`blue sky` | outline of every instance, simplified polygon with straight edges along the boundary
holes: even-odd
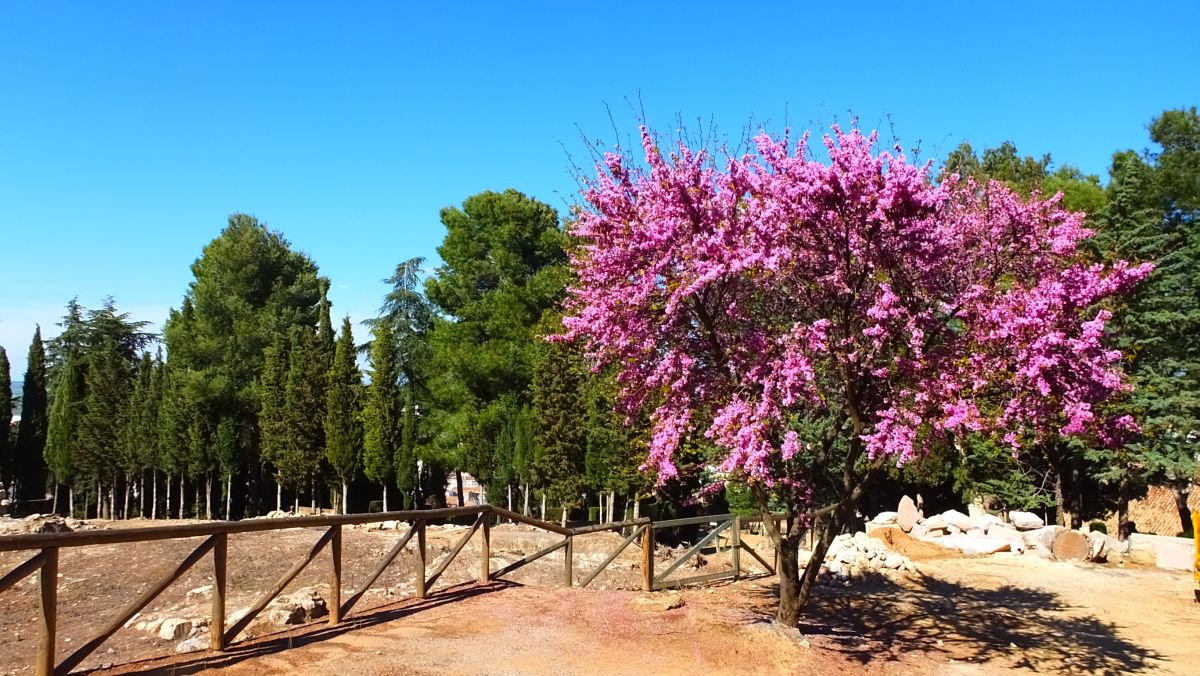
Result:
[[[1113,149],[1147,146],[1145,126],[1159,111],[1200,103],[1194,36],[1200,22],[1198,3],[824,3],[574,3],[26,2],[0,2],[0,337],[19,380],[35,322],[50,336],[65,304],[73,295],[90,308],[113,294],[119,307],[156,324],[179,302],[191,277],[189,265],[234,211],[256,214],[313,257],[331,281],[335,314],[362,320],[376,308],[395,263],[415,255],[432,257],[443,236],[438,210],[482,190],[515,187],[564,211],[576,197],[569,156],[586,164],[586,139],[615,141],[609,109],[622,136],[634,132],[640,108],[660,130],[700,118],[735,136],[748,122],[819,130],[857,113],[864,127],[892,128],[907,148],[919,144],[925,157],[941,157],[964,139],[979,148],[1011,139],[1023,153],[1051,153],[1055,159],[1103,175]]]

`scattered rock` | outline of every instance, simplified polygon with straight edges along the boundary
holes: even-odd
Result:
[[[995,515],[984,513],[977,516],[972,516],[971,520],[975,527],[985,531],[991,526],[995,524],[1003,524],[1003,520]]]
[[[207,595],[211,594],[212,590],[212,585],[211,584],[207,585],[204,585],[190,590],[186,592],[186,596],[198,596]]]
[[[1046,525],[1042,518],[1035,514],[1023,511],[1008,511],[1008,518],[1011,524],[1019,530],[1031,530],[1043,528]]]
[[[948,526],[948,525],[944,518],[939,514],[930,517],[924,520],[921,525],[923,525],[931,535],[935,534],[935,531],[945,532]]]
[[[184,653],[200,651],[209,649],[211,644],[210,637],[206,634],[202,634],[185,640],[176,645],[175,653]]]
[[[941,544],[958,549],[967,555],[985,555],[1003,551],[1009,551],[1011,547],[1011,542],[982,535],[964,535],[949,535],[941,540]]]
[[[1022,532],[1022,539],[1027,548],[1036,548],[1045,552],[1049,552],[1055,536],[1061,528],[1057,526],[1049,526]]]
[[[904,532],[910,532],[920,517],[916,504],[912,499],[906,495],[901,498],[898,506],[897,513],[896,522]]]
[[[269,622],[278,626],[301,624],[327,615],[328,611],[326,601],[320,593],[311,588],[305,588],[289,594],[278,597],[269,604],[267,616]]]
[[[176,618],[170,618],[162,621],[158,629],[158,636],[161,640],[168,641],[173,641],[185,638],[193,628],[192,622],[188,620]]]
[[[667,592],[669,593],[645,594],[639,595],[633,599],[632,603],[635,609],[644,612],[663,612],[683,607],[686,604],[683,598],[679,593]]]

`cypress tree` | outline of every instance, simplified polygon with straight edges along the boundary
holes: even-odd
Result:
[[[78,476],[99,487],[102,492],[116,490],[117,478],[121,465],[121,428],[129,394],[128,375],[124,361],[114,340],[106,338],[102,344],[88,356],[82,412],[78,422],[75,462]]]
[[[356,351],[349,316],[344,318],[336,345],[333,363],[327,374],[326,383],[326,406],[324,426],[326,460],[341,483],[341,512],[346,513],[348,509],[348,488],[357,473],[361,459],[362,434],[359,409],[360,402],[361,376],[355,360]]]
[[[46,356],[39,326],[37,326],[29,348],[27,366],[23,382],[21,414],[14,451],[13,470],[18,484],[17,497],[21,499],[34,499],[41,498],[46,485],[44,455],[47,442],[48,424],[48,385],[46,369]]]
[[[543,346],[534,373],[532,391],[538,450],[534,460],[537,472],[544,479],[546,492],[561,506],[564,523],[569,508],[578,504],[584,487],[584,453],[586,442],[586,429],[582,423],[586,418],[586,407],[583,394],[583,364],[576,346],[552,343]]]
[[[13,397],[11,381],[11,368],[5,349],[0,345],[0,479],[6,480],[11,477],[14,460],[10,444],[11,440],[12,412]]]
[[[221,475],[224,491],[225,504],[224,517],[227,520],[231,519],[232,485],[232,477],[237,465],[239,446],[233,420],[227,417],[220,420],[215,433],[213,443],[213,450]]]
[[[287,448],[286,389],[287,367],[290,351],[290,345],[285,335],[279,335],[263,352],[264,363],[260,379],[259,396],[261,407],[259,415],[260,441],[262,457],[274,467],[274,478],[276,482],[276,510],[282,510],[282,490],[283,482],[280,467],[286,462]]]
[[[286,449],[281,462],[275,466],[283,484],[298,490],[308,482],[312,490],[310,495],[314,508],[319,500],[315,490],[322,451],[324,447],[324,383],[326,371],[314,330],[300,327],[293,334],[285,386]]]
[[[370,383],[367,388],[363,417],[364,439],[363,470],[368,479],[383,485],[383,510],[388,511],[388,486],[393,476],[393,458],[397,451],[400,439],[399,381],[399,373],[392,328],[388,323],[376,322],[372,328],[373,337],[370,353],[371,372]],[[409,507],[409,494],[402,490],[402,500],[405,507]]]
[[[82,368],[79,357],[70,351],[66,358],[55,387],[54,399],[49,418],[47,434],[45,441],[45,461],[49,468],[55,488],[56,504],[59,485],[71,485],[75,477],[78,423],[81,411],[83,398]],[[73,513],[74,505],[72,500],[69,513]]]
[[[165,510],[166,518],[171,518],[172,492],[178,487],[178,519],[183,517],[183,497],[182,492],[183,478],[187,469],[188,441],[186,391],[177,372],[168,361],[164,366],[161,376],[161,389],[162,397],[158,420],[158,455],[157,466],[165,475]],[[178,478],[178,484],[173,480]]]

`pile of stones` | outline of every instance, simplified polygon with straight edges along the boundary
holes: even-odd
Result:
[[[916,568],[912,561],[903,555],[888,548],[884,542],[863,532],[838,535],[831,544],[819,572],[818,581],[823,583],[846,585],[872,574],[888,571],[900,571],[915,572]]]
[[[1030,552],[1045,558],[1102,562],[1123,558],[1128,552],[1128,544],[1097,531],[1082,532],[1055,526],[1047,526],[1041,517],[1029,512],[1013,510],[1006,513],[1006,518],[975,508],[972,516],[953,509],[925,517],[919,501],[904,495],[895,512],[881,512],[872,519],[868,528],[897,527],[917,539],[960,551],[968,555],[987,555],[1003,552],[1018,554]]]

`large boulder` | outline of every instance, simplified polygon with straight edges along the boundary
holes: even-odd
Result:
[[[278,626],[299,624],[303,624],[314,619],[327,615],[328,611],[325,599],[316,590],[310,588],[299,590],[290,594],[277,597],[268,607],[268,618],[271,623]]]
[[[962,531],[966,531],[971,530],[974,526],[969,516],[958,511],[952,509],[946,511],[941,514],[942,518],[948,526],[952,526]]]
[[[1049,552],[1054,538],[1058,531],[1063,529],[1058,526],[1046,526],[1046,527],[1022,532],[1022,538],[1027,548],[1035,548],[1045,552]]]
[[[1031,530],[1043,528],[1046,525],[1042,518],[1037,515],[1030,512],[1016,510],[1008,512],[1008,517],[1011,524],[1019,530]]]
[[[913,499],[906,495],[901,498],[898,506],[897,513],[896,522],[905,533],[910,532],[920,518],[920,514],[916,504]]]
[[[982,535],[955,534],[943,537],[940,544],[957,549],[968,555],[987,555],[1002,551],[1007,551],[1011,549],[1011,542]]]
[[[1003,520],[997,516],[987,513],[982,513],[982,514],[971,516],[971,520],[975,527],[986,531],[991,526],[995,524],[1002,524]]]
[[[948,526],[944,518],[940,514],[936,514],[924,520],[921,525],[923,525],[929,534],[934,535],[944,533]]]

